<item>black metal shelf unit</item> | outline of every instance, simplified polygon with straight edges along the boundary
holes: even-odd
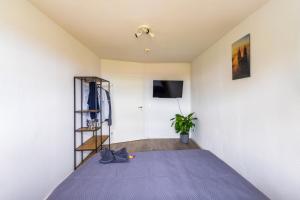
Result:
[[[85,161],[93,155],[98,152],[98,150],[103,148],[104,142],[108,140],[108,146],[110,150],[111,126],[108,122],[107,128],[108,126],[108,133],[103,135],[103,125],[104,123],[102,119],[102,104],[105,102],[102,102],[102,92],[99,93],[100,97],[100,108],[96,110],[89,110],[83,108],[83,100],[84,96],[83,85],[84,83],[95,82],[98,88],[102,88],[106,90],[110,93],[110,81],[97,77],[85,76],[75,76],[74,79],[74,171]],[[85,126],[83,120],[85,115],[90,113],[97,113],[97,120],[100,122],[94,127],[89,127]],[[85,132],[86,133],[92,133],[92,136],[86,136]],[[79,153],[80,158],[80,162],[78,163],[79,160],[77,158]],[[98,100],[95,94],[95,102]],[[85,151],[88,154],[84,154]],[[79,141],[79,145],[77,144]]]

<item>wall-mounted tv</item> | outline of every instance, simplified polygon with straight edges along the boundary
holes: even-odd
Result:
[[[161,80],[154,80],[153,83],[153,97],[158,98],[180,98],[182,97],[183,87],[183,81],[179,81]]]

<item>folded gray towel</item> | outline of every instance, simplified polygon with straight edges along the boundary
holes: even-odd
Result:
[[[123,148],[118,151],[113,152],[114,158],[115,159],[111,162],[117,163],[124,162],[128,162],[129,160],[129,156],[127,151],[126,148]]]
[[[100,152],[101,158],[99,162],[103,164],[111,163],[114,159],[114,155],[113,154],[111,150],[110,152],[110,150],[106,148]]]
[[[123,148],[117,151],[110,150],[106,148],[100,152],[101,157],[102,158],[98,161],[103,164],[113,163],[117,163],[128,162],[129,160],[128,153],[126,149],[127,148]]]

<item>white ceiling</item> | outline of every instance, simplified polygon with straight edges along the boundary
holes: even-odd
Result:
[[[29,0],[38,8],[84,44],[101,58],[145,62],[189,62],[219,39],[268,0]],[[137,27],[143,24],[149,24],[155,34],[155,38],[145,37],[137,40],[134,36]],[[151,52],[146,54],[144,48],[151,48]]]

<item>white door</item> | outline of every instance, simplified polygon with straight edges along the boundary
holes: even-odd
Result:
[[[121,64],[111,61],[106,61],[102,65],[102,72],[111,82],[113,84],[111,90],[112,94],[113,118],[113,133],[112,138],[113,142],[120,142],[143,139],[145,138],[144,123],[144,92],[143,67],[137,63],[135,64],[131,63],[130,65],[126,66],[126,62]]]

